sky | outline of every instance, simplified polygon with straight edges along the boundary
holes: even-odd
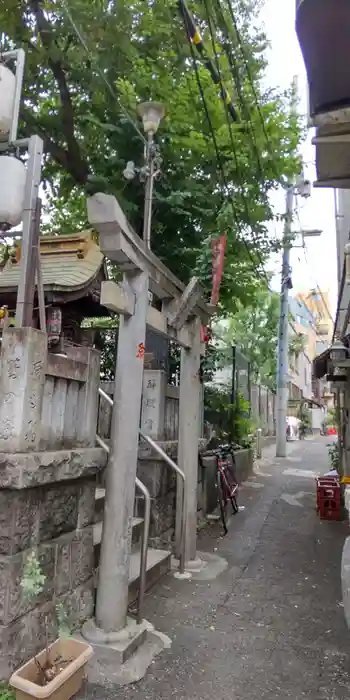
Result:
[[[337,289],[336,250],[336,237],[334,203],[334,189],[313,188],[311,197],[306,200],[298,197],[300,226],[304,229],[320,229],[324,232],[320,237],[307,239],[305,250],[299,248],[291,251],[291,259],[293,286],[293,293],[314,287],[318,284],[323,291],[330,291],[331,314],[335,315]],[[295,31],[295,0],[265,0],[265,6],[260,15],[270,42],[270,48],[267,54],[268,66],[266,73],[266,84],[272,87],[289,88],[295,75],[298,79],[299,110],[302,115],[307,115],[307,80],[302,56]],[[312,182],[316,179],[315,160],[315,149],[310,142],[314,131],[309,129],[307,141],[302,145],[301,152],[304,162],[305,178]],[[281,255],[271,259],[271,270],[276,272],[271,285],[277,292],[280,288]],[[272,200],[277,213],[285,212],[284,195],[281,191]],[[275,231],[281,236],[281,228],[276,225]],[[293,227],[295,231],[298,223],[297,216]]]

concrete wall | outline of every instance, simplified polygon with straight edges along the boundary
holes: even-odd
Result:
[[[4,330],[1,351],[0,393],[0,678],[7,679],[13,670],[45,646],[44,618],[48,619],[49,640],[56,638],[55,605],[62,601],[72,627],[92,614],[94,597],[92,524],[94,516],[96,474],[106,463],[104,451],[93,446],[97,413],[97,395],[99,380],[99,356],[86,349],[85,361],[79,349],[77,359],[48,357],[46,335],[40,331],[27,328]],[[46,577],[43,593],[29,601],[25,599],[20,585],[27,557],[33,550],[36,554]]]

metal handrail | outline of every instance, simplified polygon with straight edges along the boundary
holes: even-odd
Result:
[[[183,574],[185,570],[185,547],[186,525],[186,509],[185,498],[186,494],[185,485],[185,474],[171,458],[166,453],[153,439],[146,435],[140,430],[139,433],[142,439],[149,444],[151,448],[159,454],[164,460],[176,473],[178,477],[180,477],[182,484],[181,520],[181,534],[180,543],[179,566],[180,573]]]
[[[149,491],[140,479],[136,476],[135,481],[135,485],[142,493],[144,497],[145,505],[142,540],[141,544],[139,593],[138,597],[137,616],[137,622],[141,624],[143,617],[144,600],[146,587],[147,561],[151,508],[151,499]],[[96,433],[96,441],[109,455],[110,451],[108,446],[100,436]],[[99,388],[99,394],[113,407],[113,401],[103,390]]]
[[[159,454],[164,460],[176,473],[182,483],[181,523],[180,549],[179,558],[179,570],[182,575],[185,570],[185,548],[186,526],[186,508],[185,499],[186,495],[185,482],[185,474],[178,466],[155,441],[140,430],[139,434],[142,439],[149,444],[151,448]],[[99,394],[108,402],[111,407],[113,407],[113,399],[99,387]]]
[[[113,399],[100,387],[99,386],[98,392],[101,397],[106,400],[108,404],[112,407],[113,407]]]

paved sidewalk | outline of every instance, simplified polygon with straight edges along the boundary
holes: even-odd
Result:
[[[327,468],[327,438],[318,437],[289,445],[288,459],[274,459],[269,447],[255,472],[241,490],[240,502],[246,505],[245,511],[232,518],[227,537],[221,539],[217,522],[199,537],[198,550],[208,552],[215,552],[227,560],[228,568],[214,581],[198,580],[178,581],[170,575],[147,597],[146,616],[157,628],[172,638],[172,648],[160,654],[141,683],[123,688],[86,687],[84,698],[139,700],[174,698],[178,700],[242,700],[281,699],[346,700],[350,693],[349,657],[350,635],[345,625],[340,586],[340,558],[348,527],[346,523],[321,522],[316,515],[314,473],[324,473]]]

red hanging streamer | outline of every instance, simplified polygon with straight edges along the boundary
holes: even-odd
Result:
[[[219,292],[223,274],[225,249],[227,239],[226,234],[223,234],[212,241],[212,283],[211,304],[215,306],[217,305],[219,298]]]

